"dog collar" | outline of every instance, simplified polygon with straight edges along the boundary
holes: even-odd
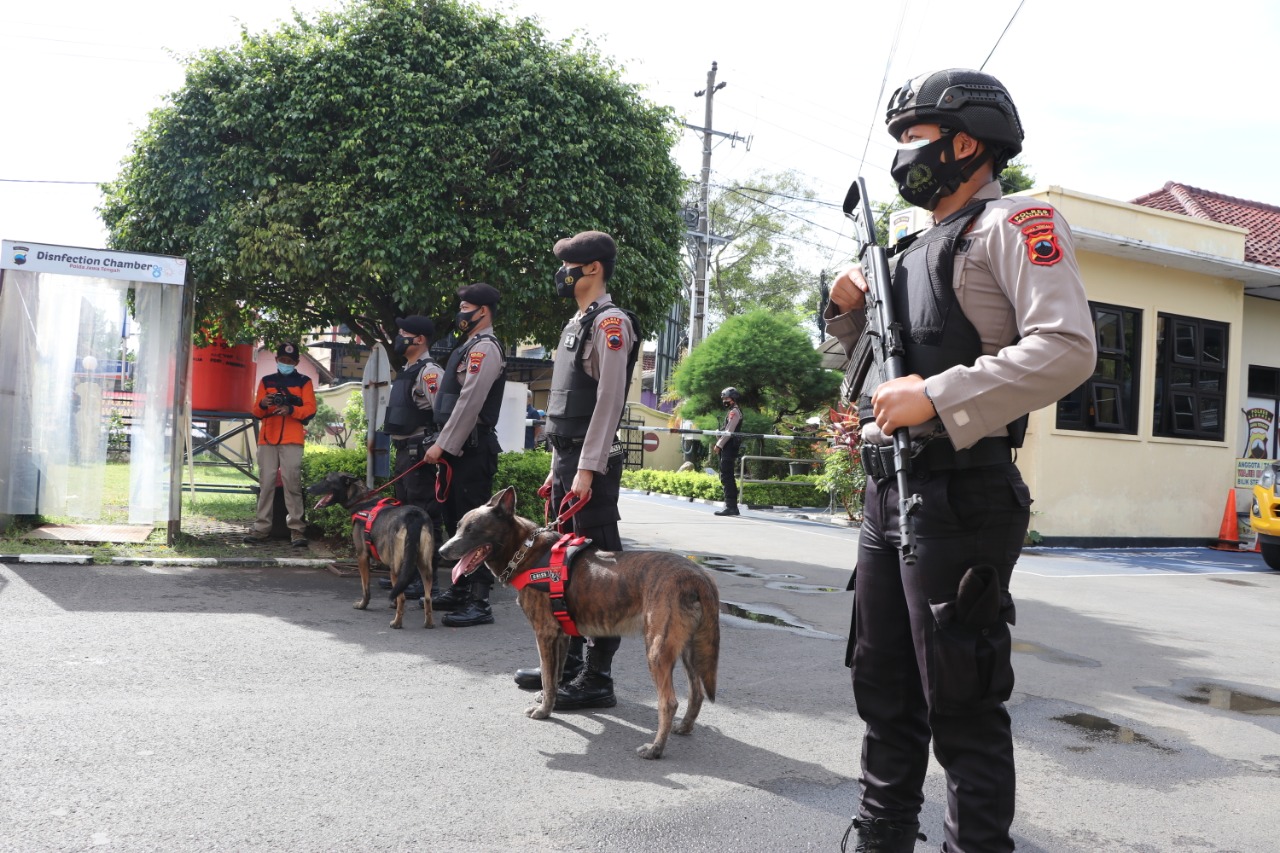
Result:
[[[540,528],[533,531],[512,557],[503,571],[497,578],[500,583],[508,583],[540,534],[546,531],[546,528]]]

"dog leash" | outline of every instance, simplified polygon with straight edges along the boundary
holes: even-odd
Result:
[[[426,463],[426,459],[422,459],[389,481],[373,489],[368,490],[356,498],[349,501],[348,503],[357,504],[374,495],[384,490],[419,467]]]
[[[435,486],[435,497],[437,502],[442,504],[446,503],[451,489],[453,470],[451,464],[446,460],[442,458],[437,463],[437,476]]]
[[[561,533],[567,532],[562,529],[565,523],[590,501],[592,493],[589,489],[586,494],[576,501],[574,493],[570,492],[565,495],[561,501],[559,513],[556,518],[548,522],[546,527]]]

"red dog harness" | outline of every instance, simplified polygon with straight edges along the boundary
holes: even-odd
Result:
[[[376,549],[372,532],[372,528],[377,515],[384,509],[401,505],[399,501],[393,498],[384,498],[372,507],[352,513],[352,521],[356,523],[363,523],[363,535],[366,546],[374,559],[379,563],[383,562]]]
[[[510,582],[518,591],[530,585],[535,589],[548,592],[552,611],[567,635],[575,637],[581,636],[565,604],[565,589],[568,582],[570,565],[578,553],[591,545],[592,540],[573,534],[563,534],[549,552],[549,564],[523,570],[511,578]]]

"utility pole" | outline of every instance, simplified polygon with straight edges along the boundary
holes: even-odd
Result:
[[[713,103],[715,92],[727,85],[723,81],[717,86],[715,82],[718,64],[713,61],[707,76],[706,88],[694,96],[705,96],[705,117],[703,129],[703,144],[701,178],[699,201],[698,250],[695,265],[694,299],[691,320],[690,347],[691,351],[702,341],[705,330],[706,282],[709,257],[709,189],[712,151]]]
[[[712,136],[729,138],[732,144],[742,140],[749,151],[752,139],[713,130],[713,99],[715,93],[726,86],[726,82],[715,83],[718,64],[713,61],[707,76],[706,88],[695,93],[695,97],[706,97],[704,126],[700,127],[684,124],[691,129],[701,131],[703,135],[703,148],[697,226],[694,234],[696,249],[694,277],[694,290],[691,301],[689,343],[690,350],[702,341],[705,333],[707,278],[710,245],[716,242],[727,242],[729,238],[717,237],[710,234],[709,211],[709,195],[711,168]]]

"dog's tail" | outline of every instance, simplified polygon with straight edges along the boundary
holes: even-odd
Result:
[[[715,701],[720,640],[720,605],[717,587],[710,579],[706,579],[706,588],[698,596],[701,607],[700,619],[692,641],[692,653],[695,675],[701,681],[707,698],[713,702]]]
[[[424,527],[423,516],[418,513],[407,513],[404,518],[403,533],[405,538],[401,552],[401,558],[397,582],[390,593],[390,598],[393,602],[406,590],[419,575],[416,570],[419,553],[419,544]],[[423,595],[430,596],[432,591],[425,589]]]

